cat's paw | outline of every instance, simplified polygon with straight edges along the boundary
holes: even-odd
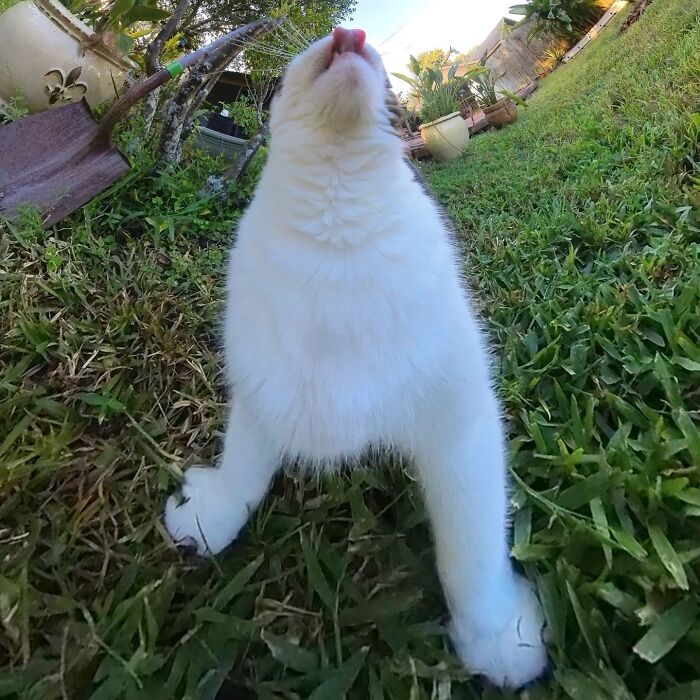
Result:
[[[451,633],[460,659],[471,673],[483,675],[496,686],[513,689],[519,689],[538,679],[545,672],[548,662],[546,648],[543,641],[544,620],[539,603],[529,583],[518,576],[516,583],[516,603],[515,612],[506,623],[490,630],[483,620],[478,626],[453,619]]]
[[[182,486],[182,498],[171,496],[167,501],[164,514],[165,526],[172,538],[178,544],[186,547],[195,546],[198,554],[211,556],[218,553],[234,540],[239,530],[245,522],[246,514],[241,518],[241,513],[236,513],[235,502],[230,489],[224,482],[219,471],[211,468],[191,467],[186,471]]]

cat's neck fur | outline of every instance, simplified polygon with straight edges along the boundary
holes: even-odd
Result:
[[[398,198],[410,178],[409,171],[402,157],[402,144],[394,133],[376,126],[367,126],[342,135],[327,131],[303,133],[302,129],[290,129],[273,136],[268,160],[256,198],[262,206],[266,206],[268,218],[271,199],[284,231],[303,235],[338,248],[360,245],[370,235],[377,236],[392,226],[391,216],[387,209],[387,201],[391,201],[392,191]],[[396,208],[402,207],[402,201],[396,200]]]

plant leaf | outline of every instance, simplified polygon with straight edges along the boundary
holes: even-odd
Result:
[[[156,7],[151,7],[143,5],[138,5],[133,7],[123,18],[124,24],[130,24],[137,21],[157,21],[165,19],[171,16],[169,12]]]
[[[263,629],[261,632],[261,637],[270,650],[274,659],[281,663],[286,667],[305,674],[314,674],[318,669],[319,662],[317,653],[301,648],[299,645]]]
[[[649,526],[649,532],[652,543],[663,564],[668,571],[682,590],[688,590],[689,586],[688,581],[682,561],[663,531],[656,525]]]
[[[603,692],[601,688],[592,680],[581,672],[574,669],[568,669],[557,675],[558,679],[568,696],[574,700],[609,700]]]
[[[135,0],[115,0],[110,11],[110,23],[119,18],[126,13],[134,6]]]
[[[313,550],[310,543],[305,535],[301,533],[301,543],[303,555],[306,563],[309,582],[328,609],[335,612],[336,602],[336,597],[331,588],[322,570],[315,552]]]
[[[260,554],[257,558],[240,570],[226,585],[217,595],[213,603],[212,607],[217,610],[221,610],[242,591],[264,560],[264,554]]]
[[[415,87],[416,83],[414,79],[409,77],[404,74],[394,72],[396,73],[392,73],[392,75],[407,83],[413,87]]]
[[[636,644],[633,649],[635,653],[649,663],[656,663],[666,655],[691,628],[698,614],[698,604],[691,598],[686,598],[664,612],[656,621],[647,632]]]
[[[352,686],[364,663],[369,647],[364,647],[356,653],[315,690],[309,698],[309,700],[341,700],[345,696]]]

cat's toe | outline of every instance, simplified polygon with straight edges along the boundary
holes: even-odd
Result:
[[[166,503],[164,518],[165,526],[175,543],[187,549],[196,548],[197,555],[210,556],[224,549],[235,537],[247,516],[247,510],[239,514],[234,506],[231,490],[223,480],[218,470],[206,468],[194,467],[187,470],[182,486],[182,498],[171,496]]]
[[[164,521],[166,529],[175,543],[186,552],[195,552],[200,555],[206,554],[207,547],[202,535],[195,506],[188,501],[171,495],[166,504],[164,514]]]
[[[546,648],[543,639],[544,622],[539,603],[529,584],[523,578],[517,581],[517,603],[515,613],[506,624],[492,630],[482,624],[478,626],[452,620],[452,636],[459,656],[467,669],[474,674],[483,675],[496,686],[514,689],[519,689],[537,680],[545,673],[548,663]]]

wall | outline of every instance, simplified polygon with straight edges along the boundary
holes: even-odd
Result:
[[[517,92],[531,83],[552,61],[545,56],[548,49],[563,48],[562,55],[572,42],[567,42],[547,34],[540,35],[527,42],[527,36],[534,26],[534,20],[516,27],[508,32],[500,43],[486,60],[486,65],[490,68],[498,86],[512,92]],[[616,0],[598,0],[597,4],[601,9],[601,13],[608,9]]]
[[[566,45],[562,40],[548,35],[535,36],[528,44],[527,35],[533,26],[529,22],[511,30],[508,34],[486,60],[486,65],[491,69],[491,73],[498,86],[512,92],[516,92],[530,84],[545,68],[549,62],[546,56],[546,50]]]

